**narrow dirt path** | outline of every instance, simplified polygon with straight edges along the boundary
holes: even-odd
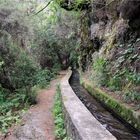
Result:
[[[43,90],[39,92],[37,99],[37,104],[29,109],[28,113],[24,115],[22,122],[10,136],[5,139],[6,140],[55,140],[54,131],[54,123],[52,113],[52,109],[54,102],[54,95],[56,90],[56,86],[59,82],[61,78],[65,75],[65,72],[61,72],[57,79],[53,80],[50,85],[50,86],[47,90]]]

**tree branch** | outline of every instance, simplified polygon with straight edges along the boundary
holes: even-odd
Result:
[[[52,0],[48,2],[47,5],[37,12],[35,15],[39,14],[41,12],[48,7],[53,0]]]

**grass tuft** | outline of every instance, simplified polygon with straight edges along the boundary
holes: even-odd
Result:
[[[53,109],[54,120],[55,126],[55,133],[56,139],[61,140],[73,140],[71,139],[68,137],[67,138],[66,131],[66,130],[64,126],[64,120],[62,110],[62,104],[60,92],[60,87],[58,86],[56,91],[55,98],[55,103]]]

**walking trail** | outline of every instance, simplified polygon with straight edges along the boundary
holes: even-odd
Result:
[[[37,103],[36,105],[31,107],[29,110],[24,116],[22,120],[22,123],[18,126],[14,132],[10,132],[12,133],[4,140],[55,140],[54,131],[54,122],[52,114],[52,109],[54,102],[54,97],[56,89],[56,86],[64,75],[65,75],[65,72],[61,72],[57,79],[53,80],[50,84],[49,88],[46,90],[41,90],[38,95],[37,98]]]

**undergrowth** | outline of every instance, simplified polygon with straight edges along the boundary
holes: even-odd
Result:
[[[66,131],[66,130],[64,126],[64,120],[62,112],[62,104],[60,94],[60,87],[58,86],[56,91],[55,98],[55,102],[54,106],[53,111],[55,126],[55,135],[58,140],[73,140],[71,139],[68,137],[67,138]]]
[[[35,85],[31,87],[29,86],[24,87],[16,90],[12,92],[7,89],[3,88],[0,84],[0,132],[2,132],[4,134],[8,133],[9,128],[13,125],[20,123],[20,121],[24,113],[28,110],[31,105],[36,103],[36,99],[37,91],[41,88],[46,88],[49,84],[50,80],[55,77],[55,74],[50,74],[50,71],[46,70],[41,70],[36,74],[35,81]]]
[[[29,101],[28,103],[29,97],[26,96],[26,94],[23,94],[18,92],[13,95],[15,96],[11,95],[11,93],[7,90],[6,90],[1,87],[0,88],[0,130],[2,133],[6,133],[8,132],[8,128],[14,124],[15,124],[19,123],[22,115],[27,109],[29,106]]]

